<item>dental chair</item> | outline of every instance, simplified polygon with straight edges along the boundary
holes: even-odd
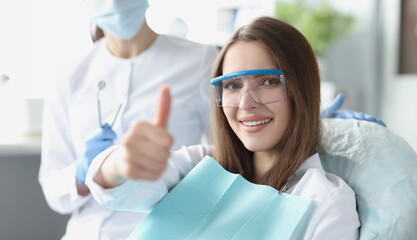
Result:
[[[361,223],[360,236],[361,240],[377,239],[400,240],[417,239],[417,154],[406,141],[386,128],[371,122],[348,119],[322,119],[322,125],[323,129],[322,148],[320,155],[324,169],[343,178],[350,187],[355,191],[358,211]]]

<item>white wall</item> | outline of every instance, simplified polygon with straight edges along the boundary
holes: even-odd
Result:
[[[156,32],[166,34],[172,34],[172,23],[175,18],[180,18],[184,23],[188,31],[185,37],[190,40],[198,42],[219,45],[223,45],[233,31],[238,27],[246,23],[252,19],[261,15],[267,15],[269,16],[274,14],[275,0],[212,0],[208,1],[204,0],[148,0],[150,5],[147,15],[147,19],[150,25]]]
[[[89,21],[83,0],[23,0],[21,1],[0,1],[0,74],[7,74],[10,78],[9,82],[0,88],[0,111],[3,115],[0,119],[0,143],[6,143],[20,141],[21,135],[25,135],[29,124],[37,124],[36,128],[40,128],[40,122],[34,121],[39,118],[41,113],[36,111],[34,115],[27,115],[35,109],[25,103],[39,102],[43,97],[51,82],[56,80],[61,76],[62,71],[82,55],[93,45],[89,35]]]
[[[25,0],[21,1],[0,1],[0,27],[1,31],[0,40],[0,73],[6,74],[10,76],[10,83],[16,86],[17,91],[14,93],[26,97],[43,97],[44,89],[48,87],[48,81],[53,81],[61,72],[66,67],[81,55],[85,53],[92,44],[89,38],[89,22],[84,5],[83,0],[74,0],[70,1],[64,0]]]
[[[384,83],[382,103],[382,117],[391,129],[409,142],[416,151],[417,149],[417,78],[417,74],[411,75],[398,74],[397,71],[399,59],[399,46],[400,0],[384,0],[385,26],[385,33],[384,37],[385,41],[384,47],[385,51],[385,60]]]

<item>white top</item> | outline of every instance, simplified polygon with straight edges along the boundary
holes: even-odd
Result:
[[[300,236],[300,239],[306,239],[329,240],[358,239],[360,223],[356,208],[355,194],[351,188],[339,177],[324,171],[318,154],[314,154],[305,161],[296,172],[289,184],[288,194],[309,198],[313,201],[315,208],[311,220],[304,236]],[[159,180],[153,181],[130,180],[117,187],[109,189],[104,189],[92,180],[101,164],[108,154],[116,148],[116,146],[111,147],[96,157],[90,167],[86,181],[95,199],[102,205],[112,209],[139,212],[148,212],[205,156],[209,154],[209,148],[201,145],[184,147],[178,151],[172,153],[167,168]]]
[[[173,149],[177,149],[184,145],[199,144],[207,130],[210,101],[210,83],[212,63],[217,53],[216,47],[198,44],[182,39],[161,34],[146,51],[133,59],[121,59],[110,54],[106,47],[105,39],[98,41],[90,52],[56,82],[57,86],[53,88],[50,96],[46,100],[43,123],[42,160],[39,175],[39,180],[49,206],[59,213],[72,215],[67,227],[65,239],[124,239],[144,215],[140,213],[114,212],[97,204],[91,194],[85,197],[77,195],[75,180],[75,167],[76,157],[82,155],[85,141],[99,131],[96,84],[100,81],[106,81],[106,87],[100,91],[101,108],[103,123],[112,121],[120,102],[125,101],[113,128],[118,137],[114,143],[120,143],[130,124],[137,120],[153,121],[158,90],[162,82],[170,85],[173,102],[171,108],[169,130],[174,139]]]

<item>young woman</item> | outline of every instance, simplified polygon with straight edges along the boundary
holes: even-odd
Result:
[[[358,239],[360,222],[356,210],[355,195],[351,188],[339,177],[325,172],[322,167],[318,156],[320,135],[319,107],[320,103],[320,81],[316,59],[309,44],[302,34],[286,23],[269,17],[262,17],[237,30],[219,54],[214,68],[213,91],[213,146],[191,146],[172,153],[168,150],[173,141],[167,130],[170,97],[168,88],[162,88],[157,118],[154,123],[137,122],[130,130],[122,145],[109,148],[94,160],[87,176],[87,183],[98,202],[113,209],[133,211],[148,211],[159,201],[206,155],[212,156],[228,171],[239,174],[252,183],[268,185],[292,195],[309,198],[314,202],[314,211],[304,234],[304,239]]]

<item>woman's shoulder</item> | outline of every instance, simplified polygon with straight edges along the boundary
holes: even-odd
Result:
[[[336,175],[326,172],[323,168],[317,153],[306,160],[302,166],[296,171],[296,176],[299,180],[293,188],[290,194],[302,197],[310,198],[314,204],[314,208],[306,234],[306,239],[316,238],[317,239],[342,239],[341,236],[345,239],[357,239],[358,233],[358,229],[360,225],[359,218],[356,208],[356,200],[354,191],[350,187],[343,179]]]
[[[343,179],[336,175],[326,172],[323,168],[318,154],[314,154],[306,160],[299,169],[295,172],[295,177],[298,182],[293,188],[292,194],[302,196],[309,197],[315,199],[319,199],[323,200],[329,197],[333,198],[336,197],[348,197],[354,199],[355,195],[353,191],[347,183]]]

